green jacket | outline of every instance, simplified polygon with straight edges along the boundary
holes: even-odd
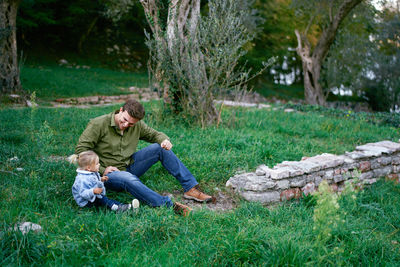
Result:
[[[169,138],[163,133],[155,130],[148,126],[142,121],[138,121],[135,125],[124,130],[122,135],[120,130],[116,127],[114,116],[119,112],[117,111],[92,119],[88,124],[86,128],[80,137],[77,145],[75,151],[76,154],[89,150],[96,152],[100,160],[100,173],[103,173],[106,167],[111,166],[117,167],[120,170],[126,170],[127,166],[133,163],[132,154],[136,152],[137,146],[140,139],[148,142],[161,144],[161,142]]]

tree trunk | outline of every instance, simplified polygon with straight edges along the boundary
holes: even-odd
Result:
[[[301,35],[298,30],[294,30],[298,41],[298,46],[296,50],[302,61],[303,72],[304,76],[304,91],[306,104],[326,106],[326,102],[327,94],[325,95],[319,81],[322,65],[328,53],[330,48],[333,43],[338,29],[341,23],[354,7],[364,0],[345,0],[338,9],[334,17],[331,17],[329,24],[323,31],[311,55],[311,45],[307,38],[307,33],[309,26]]]
[[[319,73],[315,73],[314,69],[309,70],[305,65],[307,65],[303,63],[304,85],[305,92],[304,90],[304,92],[305,100],[307,104],[316,105],[320,105],[324,106],[326,104],[326,100],[321,87],[318,81],[320,77],[319,78]],[[317,62],[313,62],[312,61],[313,65],[317,65],[319,63]]]
[[[208,86],[208,81],[205,68],[205,64],[201,64],[204,60],[203,55],[198,47],[196,32],[199,23],[200,15],[200,0],[169,0],[167,22],[160,21],[159,14],[161,11],[157,0],[140,0],[145,12],[147,20],[156,41],[166,49],[165,53],[174,54],[178,48],[181,55],[188,53],[195,57],[203,76],[204,86]],[[154,72],[157,81],[154,86],[162,90],[164,103],[172,105],[174,110],[179,110],[180,99],[183,92],[173,91],[163,76],[163,71],[160,65],[156,64]],[[214,116],[214,122],[217,118],[218,114],[213,104],[208,103],[205,108],[205,112],[210,112],[210,117]],[[161,28],[162,23],[166,25],[165,31]],[[162,84],[163,88],[158,86]],[[191,48],[190,52],[186,51]]]
[[[20,3],[20,0],[0,0],[0,79],[1,93],[4,94],[20,93],[22,90],[20,81],[17,51],[16,30],[16,19],[18,7]]]
[[[310,52],[311,48],[308,40],[303,41],[306,37],[301,36],[299,32],[295,30],[299,45],[296,49],[298,53],[302,60],[302,64],[304,79],[304,94],[305,100],[307,104],[316,105],[320,105],[324,106],[326,104],[326,100],[322,88],[319,83],[320,74],[321,66],[322,62],[318,61],[315,57],[310,56]]]

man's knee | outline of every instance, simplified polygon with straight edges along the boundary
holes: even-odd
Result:
[[[149,150],[155,153],[158,153],[162,151],[162,150],[161,146],[157,143],[154,143],[148,146],[148,148]]]

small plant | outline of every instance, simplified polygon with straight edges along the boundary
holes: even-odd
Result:
[[[349,199],[355,203],[356,195],[359,190],[359,178],[361,173],[357,170],[347,174],[347,176],[353,178],[346,181],[344,190],[339,194],[334,193],[327,181],[323,181],[319,186],[317,197],[316,205],[314,209],[314,214],[313,218],[314,222],[314,230],[317,235],[317,242],[321,244],[325,244],[332,236],[332,231],[339,226],[342,221],[340,213],[340,206],[338,201],[341,199]],[[342,215],[346,215],[345,213]]]
[[[339,209],[340,207],[338,201],[338,195],[334,193],[331,187],[327,181],[323,181],[319,186],[319,191],[317,195],[317,201],[316,205],[314,209],[314,214],[313,219],[314,223],[313,230],[316,234],[315,247],[315,251],[317,255],[317,261],[319,265],[325,265],[331,256],[335,257],[343,252],[339,247],[335,247],[330,251],[328,243],[332,238],[333,234],[343,222]]]
[[[315,246],[319,256],[318,260],[320,264],[326,260],[327,256],[334,257],[343,253],[343,249],[337,246],[332,249],[329,253],[328,248],[328,243],[333,236],[333,233],[337,231],[345,222],[344,218],[347,214],[345,211],[340,209],[339,201],[342,200],[346,202],[348,207],[356,207],[356,195],[358,191],[359,179],[361,173],[357,169],[346,174],[348,180],[346,181],[344,190],[340,193],[334,193],[327,181],[323,181],[319,186],[318,194],[316,194],[316,205],[314,209],[314,215],[313,217],[314,225],[313,229],[316,235],[316,239]]]
[[[36,134],[36,139],[38,148],[41,155],[47,155],[50,151],[51,146],[53,145],[54,135],[54,131],[49,125],[46,120],[44,122],[39,129],[39,130]]]
[[[30,112],[30,132],[32,143],[33,141],[36,145],[38,152],[42,155],[44,155],[48,153],[53,141],[54,137],[54,131],[49,125],[47,121],[44,121],[39,129],[40,130],[36,130],[35,123],[37,112],[36,92],[34,91],[30,96],[31,109]]]
[[[340,221],[340,217],[338,211],[339,209],[338,198],[337,194],[334,194],[332,189],[327,181],[323,181],[319,186],[319,193],[317,199],[317,203],[314,209],[314,217],[313,215],[314,225],[313,230],[315,231],[317,238],[317,244],[323,245],[331,238],[333,229],[339,226]]]

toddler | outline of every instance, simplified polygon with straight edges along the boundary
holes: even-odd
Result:
[[[73,155],[69,158],[71,162],[78,163],[77,175],[74,183],[72,187],[72,194],[77,204],[82,207],[105,206],[113,211],[122,212],[133,208],[135,209],[139,207],[139,202],[137,199],[133,199],[132,204],[122,204],[119,202],[106,197],[106,192],[103,181],[104,182],[108,180],[107,176],[100,177],[99,172],[99,158],[95,152],[91,151],[86,151],[77,155]]]

